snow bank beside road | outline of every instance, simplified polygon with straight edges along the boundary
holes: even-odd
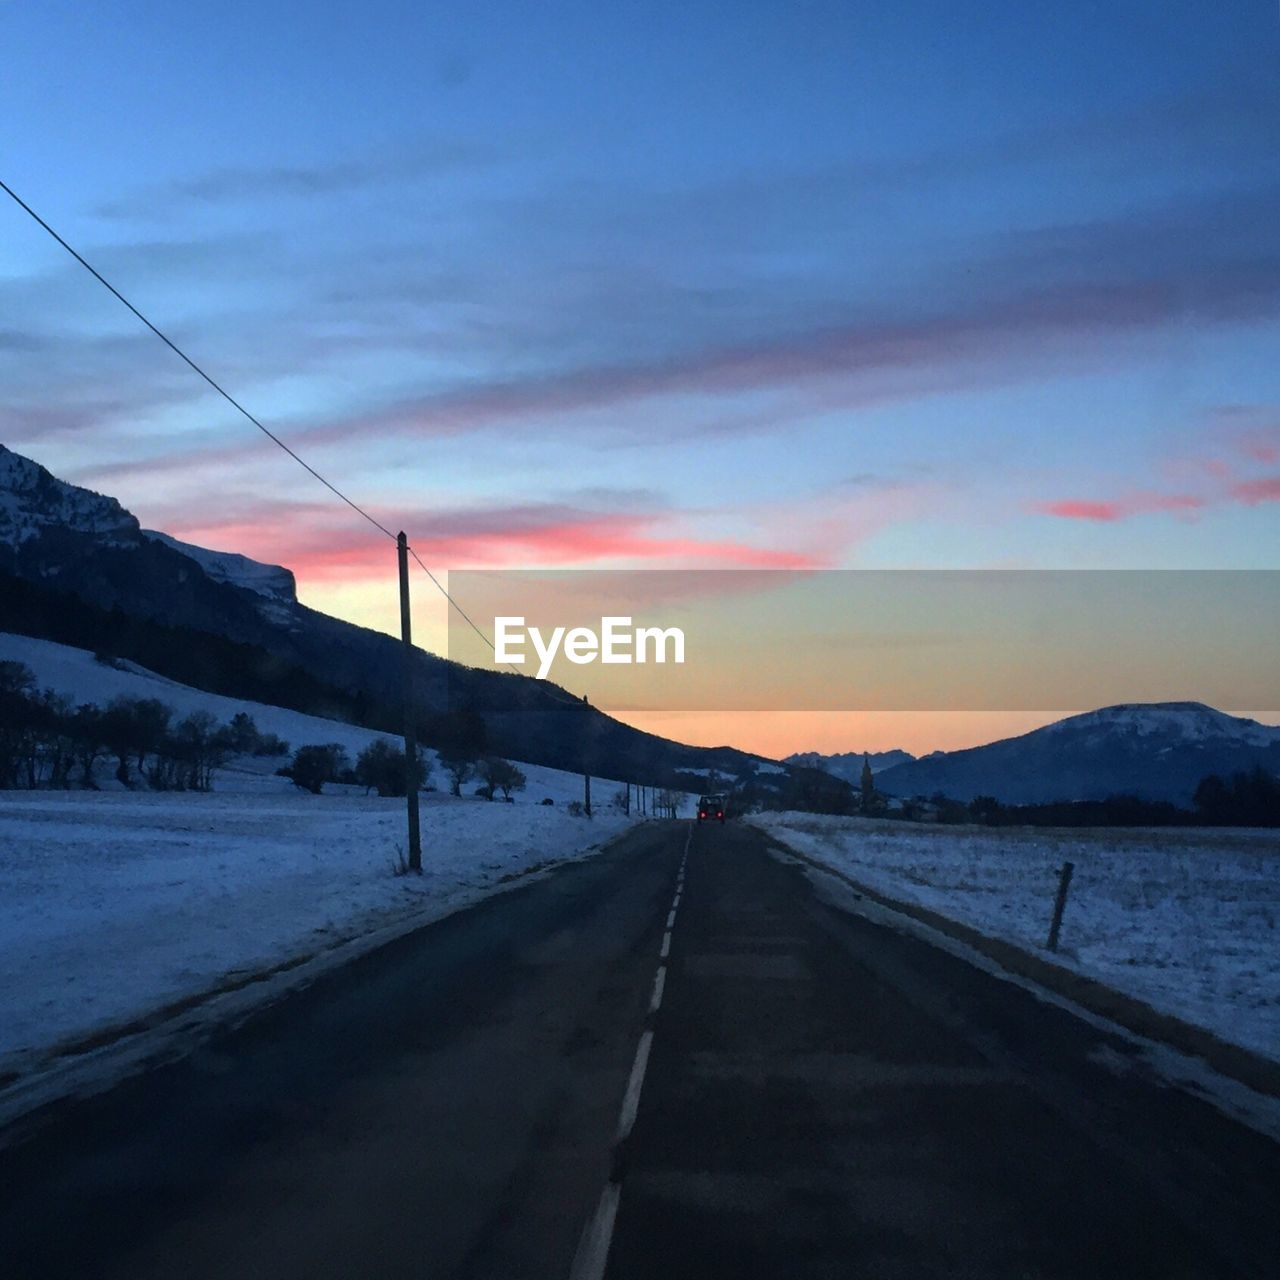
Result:
[[[758,815],[751,820],[790,847],[891,898],[923,907],[992,936],[1043,955],[1059,870],[1065,859],[1076,865],[1055,962],[1234,1043],[1280,1061],[1280,837],[1275,831],[1156,829],[1077,831],[936,826],[790,813]]]
[[[424,876],[394,877],[391,869],[404,838],[403,802],[352,795],[119,793],[0,792],[0,1059],[0,1074],[30,1070],[53,1047],[135,1020],[160,1007],[207,991],[238,975],[266,969],[390,925],[442,917],[536,866],[582,855],[624,830],[630,821],[614,811],[590,819],[571,817],[561,805],[505,804],[428,795],[423,801]]]

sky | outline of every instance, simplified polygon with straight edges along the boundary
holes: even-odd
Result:
[[[1223,3],[753,3],[476,4],[84,3],[0,0],[0,176],[280,437],[444,573],[458,569],[1275,568],[1280,522],[1280,17],[1274,5]],[[67,479],[116,496],[149,527],[293,568],[305,603],[387,631],[397,627],[393,547],[213,394],[30,220],[6,201],[0,214],[0,440]],[[663,722],[689,741],[731,741],[763,751],[951,747],[1030,726],[1024,711],[1001,720],[912,715],[678,716]],[[444,646],[443,604],[419,576],[414,621],[423,644]]]

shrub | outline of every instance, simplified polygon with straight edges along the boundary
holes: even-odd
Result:
[[[398,749],[385,739],[377,739],[363,750],[357,760],[355,771],[355,780],[366,788],[366,793],[371,789],[377,791],[378,796],[405,796],[406,758],[403,749]],[[417,789],[421,789],[425,784],[428,774],[427,764],[419,754],[417,773]]]
[[[294,785],[313,794],[321,794],[324,783],[338,781],[341,773],[349,766],[345,750],[340,744],[316,744],[298,748],[289,767],[278,771],[293,781]]]

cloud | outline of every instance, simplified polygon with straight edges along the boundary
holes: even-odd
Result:
[[[448,172],[493,163],[505,153],[493,145],[462,139],[423,139],[395,151],[353,159],[257,166],[228,166],[154,186],[97,206],[95,212],[103,218],[132,220],[154,215],[185,203],[223,204],[262,198],[304,198],[341,194],[383,184],[413,182]]]
[[[1117,498],[1067,498],[1030,503],[1031,511],[1064,519],[1114,524],[1138,516],[1164,512],[1191,518],[1209,508],[1236,505],[1254,507],[1280,500],[1280,476],[1248,474],[1260,465],[1271,466],[1280,461],[1280,414],[1272,404],[1224,404],[1211,407],[1201,417],[1194,446],[1160,462],[1157,471],[1168,483],[1199,485],[1198,491],[1133,490]]]
[[[1145,493],[1108,501],[1069,499],[1034,504],[1032,509],[1039,513],[1066,519],[1111,523],[1126,520],[1136,515],[1158,512],[1180,513],[1186,515],[1202,510],[1209,503],[1198,495]]]
[[[1230,494],[1234,500],[1244,505],[1253,506],[1280,501],[1280,476],[1270,476],[1253,480],[1240,482],[1232,486]]]
[[[1190,518],[1211,507],[1234,504],[1251,506],[1280,501],[1280,476],[1235,482],[1224,490],[1206,495],[1179,493],[1142,493],[1109,500],[1069,499],[1034,503],[1031,508],[1035,512],[1060,518],[1105,523],[1116,523],[1136,516],[1157,513],[1171,513]]]
[[[727,537],[704,537],[681,531],[686,518],[669,511],[603,512],[562,503],[484,506],[397,516],[375,510],[374,515],[392,527],[405,526],[413,547],[427,563],[444,569],[586,565],[602,561],[648,564],[659,562],[665,567],[735,567],[801,569],[816,567],[819,559],[805,552],[754,545]],[[331,580],[357,578],[388,570],[393,552],[388,540],[359,529],[321,504],[267,504],[242,503],[234,510],[204,516],[186,508],[148,511],[148,518],[181,539],[218,549],[230,548],[255,558],[284,564],[303,577]]]

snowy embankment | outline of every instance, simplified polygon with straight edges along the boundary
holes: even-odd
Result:
[[[445,795],[446,780],[432,758],[434,790],[422,796],[424,876],[395,876],[392,871],[405,844],[404,801],[366,796],[362,788],[328,785],[319,797],[304,793],[273,773],[283,760],[240,758],[215,772],[212,793],[159,793],[121,788],[103,767],[101,791],[0,791],[0,1078],[32,1072],[62,1049],[109,1036],[178,1003],[243,983],[253,975],[335,951],[347,942],[437,919],[543,866],[585,856],[634,822],[611,805],[619,784],[596,779],[592,820],[568,813],[568,802],[583,798],[582,776],[526,764],[527,786],[511,803]],[[248,711],[260,729],[298,745],[338,742],[354,757],[379,733],[282,709],[207,694],[141,670],[104,667],[82,650],[0,633],[0,659],[26,663],[40,683],[78,702],[105,704],[117,696],[159,698],[180,715],[207,710],[221,722]]]
[[[1043,956],[1061,864],[1070,860],[1075,865],[1056,963],[1250,1050],[1280,1062],[1280,840],[1275,831],[1186,829],[1080,830],[935,826],[778,812],[750,819],[784,844],[884,896],[920,907]]]

